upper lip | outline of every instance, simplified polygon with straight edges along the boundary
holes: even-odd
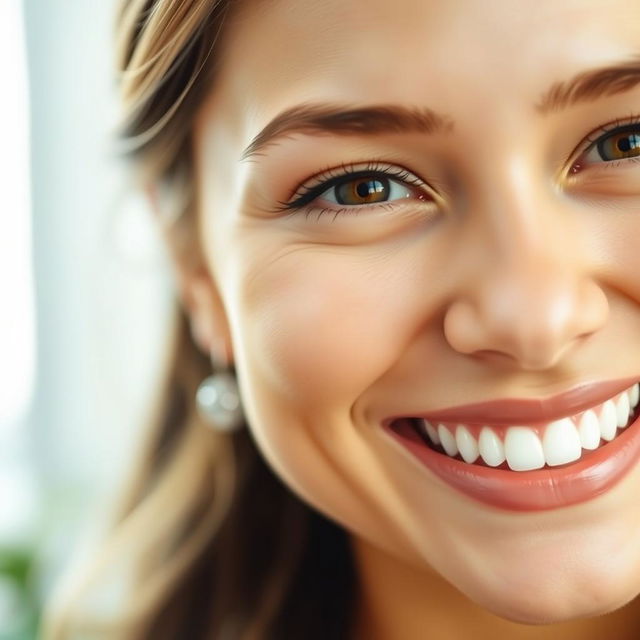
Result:
[[[639,379],[636,377],[579,384],[566,391],[556,395],[538,398],[505,398],[433,410],[422,413],[411,414],[411,417],[420,417],[431,421],[506,424],[545,422],[569,416],[594,407],[630,388]]]

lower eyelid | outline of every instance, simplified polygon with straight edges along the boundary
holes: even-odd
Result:
[[[311,218],[318,222],[325,217],[333,223],[338,217],[347,218],[383,215],[393,217],[416,213],[416,206],[420,207],[421,215],[425,214],[423,207],[428,206],[431,210],[431,216],[436,201],[432,199],[425,199],[417,203],[415,199],[406,198],[397,200],[375,203],[365,205],[343,206],[338,205],[340,208],[309,204],[290,212],[288,216],[304,215],[305,220]]]
[[[592,153],[597,153],[597,151],[590,150],[588,154],[583,154],[579,159],[574,162],[574,166],[576,169],[572,173],[581,173],[588,169],[600,171],[609,171],[628,164],[640,162],[640,155],[623,158],[608,160],[604,160],[597,155],[596,159],[588,157]]]
[[[291,216],[297,213],[302,213],[307,218],[314,216],[318,220],[326,215],[334,220],[340,216],[349,216],[366,215],[366,211],[376,210],[376,212],[397,210],[398,206],[388,203],[379,203],[366,206],[356,206],[336,208],[313,206],[304,207],[298,212],[292,212]]]

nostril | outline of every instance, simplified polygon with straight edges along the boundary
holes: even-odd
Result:
[[[560,331],[534,311],[527,311],[517,298],[509,299],[505,297],[491,305],[487,304],[474,306],[469,300],[458,300],[451,305],[444,318],[443,329],[446,340],[453,349],[459,353],[502,361],[516,361],[529,360],[542,357],[546,359],[563,346]]]
[[[464,300],[456,300],[449,308],[444,316],[443,325],[443,330],[445,338],[452,349],[462,354],[471,354],[483,349],[481,339],[479,323],[470,304]]]
[[[555,366],[593,335],[606,325],[609,314],[608,300],[602,288],[592,278],[558,263],[545,261],[544,268],[537,270],[534,263],[520,273],[495,268],[473,285],[466,283],[463,291],[450,302],[443,316],[443,333],[448,344],[455,352],[501,363],[507,361],[529,371],[548,369]]]

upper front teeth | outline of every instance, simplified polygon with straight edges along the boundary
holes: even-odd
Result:
[[[552,422],[546,429],[543,438],[543,442],[544,458],[546,463],[551,466],[559,465],[579,459],[581,456],[581,441],[577,430],[570,418],[565,418]]]
[[[545,463],[545,456],[543,448],[539,438],[534,431],[526,427],[510,427],[507,431],[505,442],[505,453],[508,465],[512,470],[519,471],[531,470],[543,467]]]
[[[582,414],[553,421],[543,427],[513,426],[502,428],[483,426],[476,438],[467,424],[447,425],[440,423],[435,426],[426,420],[419,420],[423,432],[435,445],[441,445],[447,455],[454,457],[459,454],[466,463],[473,463],[480,457],[489,466],[496,467],[506,461],[511,470],[522,471],[542,468],[546,465],[555,466],[575,461],[581,457],[582,449],[591,450],[598,448],[601,438],[607,442],[615,438],[618,427],[624,428],[629,424],[629,419],[640,399],[640,386],[636,384],[629,389],[595,409],[586,410]]]

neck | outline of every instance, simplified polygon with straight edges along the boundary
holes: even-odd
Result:
[[[355,560],[360,580],[360,595],[355,640],[423,640],[427,637],[449,640],[469,637],[480,639],[502,637],[511,640],[593,640],[614,637],[618,640],[631,640],[639,638],[640,616],[637,600],[607,615],[547,625],[533,626],[512,622],[494,615],[472,602],[435,572],[411,566],[357,537],[352,542]]]

